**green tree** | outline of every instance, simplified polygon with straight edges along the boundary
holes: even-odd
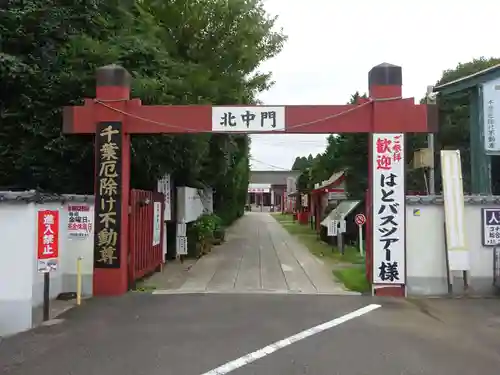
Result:
[[[297,157],[295,160],[293,165],[292,166],[292,170],[297,170],[301,171],[307,168],[311,165],[312,161],[312,155],[309,155],[309,157]],[[309,158],[310,156],[310,160]]]
[[[308,189],[312,188],[313,185],[329,178],[334,172],[343,170],[346,175],[346,184],[348,192],[354,197],[362,197],[367,186],[368,164],[368,135],[359,133],[347,133],[338,135],[336,134],[329,135],[327,146],[324,152],[315,157],[310,171],[298,180],[302,183],[308,179]],[[362,95],[357,92],[350,99],[349,104],[353,104],[360,98],[366,98],[366,94]]]
[[[268,88],[271,82],[269,73],[256,70],[262,61],[279,53],[285,40],[284,34],[272,30],[275,19],[266,14],[260,0],[228,2],[224,0],[159,1],[149,0],[92,0],[81,2],[46,0],[11,0],[0,14],[2,49],[0,53],[0,111],[2,123],[0,130],[0,185],[24,188],[39,188],[60,193],[91,193],[93,189],[93,147],[90,137],[61,135],[61,110],[64,105],[80,104],[83,97],[94,97],[94,75],[97,67],[112,63],[122,64],[133,76],[132,96],[141,98],[144,104],[253,104],[259,92]],[[171,135],[134,137],[132,144],[132,187],[150,189],[154,188],[157,177],[165,173],[172,173],[177,184],[210,185],[216,188],[215,210],[222,210],[228,222],[242,212],[248,181],[248,161],[249,137],[240,135]]]

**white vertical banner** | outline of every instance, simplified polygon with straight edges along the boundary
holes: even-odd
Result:
[[[482,85],[483,117],[484,146],[486,153],[496,154],[500,153],[500,127],[498,122],[500,121],[500,78],[487,82]]]
[[[164,194],[165,200],[164,217],[164,221],[170,221],[171,219],[171,176],[167,173],[163,178],[158,181],[157,189],[158,191],[159,192]]]
[[[152,245],[155,246],[159,245],[161,242],[161,227],[163,223],[161,221],[161,202],[154,202],[153,223],[153,240]]]
[[[469,250],[466,241],[465,232],[466,228],[465,223],[465,219],[463,191],[460,150],[441,150],[441,166],[445,214],[446,236],[446,240],[448,255],[449,271],[463,271],[470,270]]]
[[[372,160],[373,234],[373,284],[382,284],[405,285],[406,262],[405,251],[405,147],[404,134],[397,133],[395,134],[373,134],[372,143]]]
[[[158,192],[163,193],[164,195],[164,223],[162,223],[164,231],[163,232],[163,243],[162,247],[163,259],[166,260],[167,248],[167,227],[165,222],[171,220],[171,189],[171,176],[167,173],[163,178],[159,180],[157,188]]]

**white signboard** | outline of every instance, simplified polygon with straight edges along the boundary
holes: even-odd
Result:
[[[172,220],[171,215],[171,178],[169,174],[166,174],[162,179],[158,181],[158,192],[163,193],[165,197],[164,220],[164,221],[168,221]]]
[[[405,175],[404,134],[397,134],[373,134],[372,147],[373,156],[372,177],[373,200],[373,284],[405,284]]]
[[[327,235],[330,236],[337,236],[338,232],[338,224],[339,224],[337,220],[331,220],[328,222],[327,231]]]
[[[500,78],[483,84],[482,86],[483,92],[483,118],[484,140],[485,151],[488,153],[500,153],[500,127],[498,123],[500,120]]]
[[[345,233],[347,228],[346,227],[346,220],[339,220],[339,232],[341,233]]]
[[[187,241],[187,237],[185,236],[177,236],[176,239],[176,251],[177,255],[187,255],[188,251]]]
[[[188,223],[194,221],[204,213],[204,208],[202,200],[198,191],[198,189],[189,187],[177,187],[177,220],[180,222],[184,222]]]
[[[483,246],[500,246],[500,208],[482,208]]]
[[[161,202],[154,202],[153,223],[153,246],[159,245],[161,242],[161,225],[162,227],[161,218]]]
[[[176,235],[182,237],[186,236],[186,234],[187,228],[186,223],[178,223],[177,226],[177,230]]]
[[[303,194],[302,197],[302,207],[308,207],[308,196],[307,194]]]
[[[87,239],[92,231],[93,213],[91,211],[91,207],[87,204],[68,204],[67,208],[68,210],[68,218],[67,231],[69,239]]]
[[[285,130],[285,107],[259,106],[250,106],[246,107],[232,106],[212,106],[212,131],[217,132],[256,132],[281,131]]]
[[[248,188],[247,192],[250,193],[269,193],[270,191],[270,189],[268,188]]]

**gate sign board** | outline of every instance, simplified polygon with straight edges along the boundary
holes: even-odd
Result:
[[[373,164],[372,168],[373,206],[373,284],[405,284],[405,179],[404,134],[373,134]]]
[[[38,232],[37,236],[38,241],[37,252],[37,268],[38,272],[43,273],[49,272],[57,269],[58,265],[59,233],[59,212],[56,210],[42,210],[38,212]]]
[[[244,107],[238,107],[232,106],[228,107],[212,106],[212,132],[258,132],[281,131],[285,131],[285,107],[256,106]]]
[[[121,169],[121,138],[122,124],[119,122],[100,122],[98,126],[96,137],[97,153],[97,159],[96,178],[97,186],[95,203],[94,268],[120,268],[120,243],[119,239],[121,232],[121,186],[122,182]]]
[[[482,218],[483,246],[500,246],[500,208],[482,208]]]
[[[483,115],[484,142],[485,152],[495,154],[500,152],[500,97],[500,79],[496,79],[483,84],[483,105],[484,117]]]

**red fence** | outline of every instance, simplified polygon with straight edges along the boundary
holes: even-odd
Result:
[[[133,283],[137,280],[154,271],[163,263],[162,246],[164,225],[163,227],[164,201],[163,194],[149,191],[131,189],[130,199],[129,236],[130,255],[129,266],[129,283]],[[158,244],[153,245],[154,219],[154,210],[155,204],[160,203],[160,236]]]

